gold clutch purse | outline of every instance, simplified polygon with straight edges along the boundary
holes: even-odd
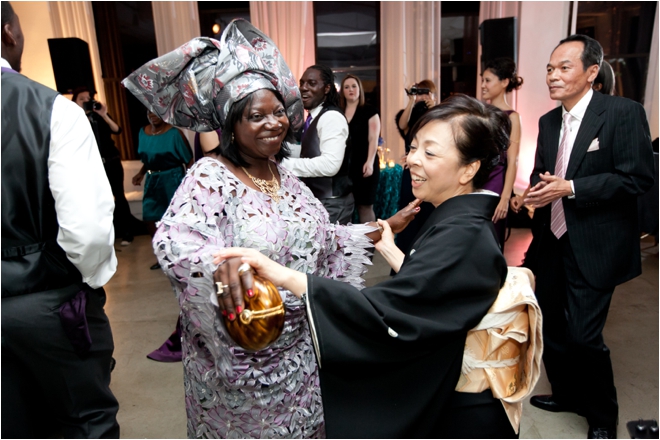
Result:
[[[229,334],[236,343],[245,349],[257,351],[265,348],[278,339],[282,332],[285,318],[285,309],[279,292],[272,282],[253,273],[253,296],[249,297],[243,288],[243,296],[245,308],[233,322],[226,317],[223,318]]]

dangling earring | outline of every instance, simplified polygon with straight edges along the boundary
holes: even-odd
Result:
[[[232,132],[231,139],[231,144],[234,144],[234,135]]]

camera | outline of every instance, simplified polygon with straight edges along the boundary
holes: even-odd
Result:
[[[86,111],[99,110],[102,108],[102,104],[100,102],[93,100],[89,100],[91,101],[83,102],[83,109]]]
[[[413,86],[408,90],[409,89],[404,89],[409,96],[412,95],[423,95],[431,93],[429,88],[418,88],[417,86]]]

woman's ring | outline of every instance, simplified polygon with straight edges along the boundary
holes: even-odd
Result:
[[[218,297],[224,293],[224,289],[229,287],[229,286],[224,284],[221,282],[216,282],[217,292]]]
[[[251,266],[247,263],[243,263],[238,269],[238,274],[241,275],[249,271],[251,271]]]

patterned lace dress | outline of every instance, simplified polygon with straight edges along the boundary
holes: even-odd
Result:
[[[285,169],[278,167],[281,178],[280,200],[278,204],[268,196],[245,185],[217,160],[205,157],[192,167],[176,192],[153,240],[154,249],[161,265],[170,279],[181,307],[183,342],[184,382],[189,438],[316,438],[325,436],[323,413],[317,366],[303,303],[287,290],[280,290],[286,310],[284,329],[279,339],[266,349],[256,352],[245,351],[231,340],[210,298],[214,294],[212,253],[225,247],[236,246],[254,248],[282,264],[299,271],[346,281],[358,287],[363,285],[362,275],[366,269],[369,241],[364,234],[375,229],[362,225],[341,226],[328,223],[327,212],[307,187]]]

